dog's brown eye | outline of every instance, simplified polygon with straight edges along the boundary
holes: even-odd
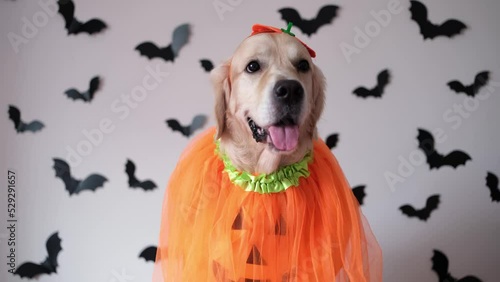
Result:
[[[310,66],[307,60],[301,60],[297,65],[297,69],[301,72],[307,72],[310,68]]]
[[[258,62],[256,61],[252,61],[247,65],[246,70],[248,73],[252,73],[258,71],[260,68],[260,66]]]

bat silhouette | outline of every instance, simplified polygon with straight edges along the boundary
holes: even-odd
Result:
[[[36,132],[40,130],[44,127],[43,123],[37,120],[32,121],[28,123],[24,123],[21,119],[21,115],[20,110],[16,107],[12,105],[9,105],[9,109],[8,111],[9,115],[9,119],[13,121],[14,125],[14,127],[18,133],[21,133],[27,131]]]
[[[438,208],[440,201],[440,196],[436,194],[429,197],[426,202],[426,206],[424,208],[420,209],[416,209],[412,206],[408,204],[404,205],[399,208],[402,212],[404,214],[408,216],[409,217],[416,217],[420,219],[421,220],[425,221],[429,218],[431,213]]]
[[[438,250],[434,250],[433,258],[431,258],[432,264],[432,270],[435,271],[438,276],[440,282],[481,282],[481,280],[474,276],[467,276],[463,278],[459,279],[454,278],[449,272],[449,263],[448,259],[445,254]]]
[[[210,72],[214,67],[213,63],[210,60],[206,59],[201,59],[200,62],[202,67],[206,72]]]
[[[85,102],[90,102],[93,98],[95,93],[99,87],[100,81],[100,77],[96,76],[91,79],[91,80],[89,84],[89,89],[85,92],[82,93],[77,90],[74,88],[69,89],[65,91],[65,95],[66,94],[68,98],[70,98],[74,100],[78,100],[80,99],[84,101]]]
[[[92,174],[87,177],[82,181],[76,179],[71,176],[70,168],[68,164],[64,160],[55,158],[53,158],[54,163],[53,167],[55,171],[55,176],[59,178],[63,181],[65,185],[65,189],[69,192],[70,196],[74,194],[78,194],[82,191],[87,190],[95,191],[97,188],[102,187],[107,180],[104,176],[97,174]]]
[[[56,268],[57,270],[58,265],[57,260],[58,253],[62,250],[61,245],[61,240],[58,235],[57,231],[50,236],[46,242],[46,248],[48,255],[46,259],[42,263],[38,264],[31,262],[26,262],[22,264],[18,267],[14,273],[18,275],[22,278],[26,277],[30,279],[42,274],[46,274],[57,273]]]
[[[298,11],[293,8],[283,8],[279,10],[281,17],[287,24],[291,22],[301,30],[302,32],[310,37],[312,34],[316,33],[319,28],[324,25],[331,23],[333,19],[337,16],[337,12],[340,7],[333,5],[324,5],[319,11],[316,18],[309,20],[303,19],[298,12]]]
[[[500,195],[499,182],[498,177],[494,174],[490,172],[487,173],[486,182],[486,186],[489,188],[490,192],[490,196],[492,200],[493,201],[500,202]]]
[[[339,139],[338,140],[338,135],[339,134],[335,133],[328,136],[327,137],[325,142],[327,146],[331,149],[335,148],[337,144]]]
[[[134,188],[141,188],[146,191],[151,190],[152,190],[157,187],[155,183],[154,182],[150,180],[140,181],[135,177],[135,172],[136,168],[134,163],[130,160],[128,158],[125,168],[125,172],[127,173],[128,177],[128,181],[129,187]]]
[[[371,97],[379,98],[383,95],[385,87],[390,81],[390,75],[389,70],[385,69],[378,74],[377,79],[377,84],[374,88],[370,89],[368,89],[364,87],[360,87],[356,88],[353,92],[356,96],[364,98]]]
[[[167,125],[174,131],[178,131],[182,133],[184,136],[189,137],[194,131],[203,127],[207,119],[205,115],[196,115],[193,119],[190,125],[184,126],[183,126],[175,119],[170,119],[166,120]]]
[[[136,46],[135,50],[138,50],[140,54],[145,56],[150,59],[159,57],[166,61],[170,61],[174,62],[175,59],[178,55],[180,50],[183,46],[187,44],[189,38],[190,32],[190,28],[189,24],[182,24],[175,28],[172,39],[172,43],[166,47],[158,47],[155,43],[149,42],[144,42]]]
[[[459,21],[454,19],[450,19],[439,25],[433,24],[428,20],[428,16],[427,9],[425,5],[418,1],[410,1],[411,3],[410,9],[411,14],[411,18],[417,23],[420,29],[420,32],[423,36],[424,40],[428,38],[432,39],[439,36],[445,36],[451,38],[460,33],[468,27],[465,24]]]
[[[363,205],[363,202],[366,195],[365,190],[366,186],[364,185],[360,185],[353,188],[352,189],[354,195],[358,201],[359,205]]]
[[[468,160],[472,160],[470,156],[466,153],[462,151],[457,150],[453,151],[446,155],[442,155],[436,151],[434,138],[431,133],[423,129],[418,129],[419,133],[417,137],[419,144],[419,148],[423,150],[424,154],[426,155],[427,161],[431,169],[435,168],[438,169],[443,166],[451,166],[456,169],[459,165],[465,165]]]
[[[148,246],[150,247],[146,247],[139,255],[139,258],[144,258],[146,261],[150,261],[155,262],[156,258],[157,247],[155,246]]]
[[[86,22],[82,22],[78,21],[74,15],[75,6],[72,0],[58,0],[58,7],[59,7],[58,11],[63,17],[65,21],[65,27],[67,30],[68,34],[77,34],[83,32],[90,34],[98,33],[107,27],[103,21],[99,19],[92,19]]]
[[[474,81],[471,85],[464,86],[460,81],[455,80],[448,82],[448,86],[457,93],[464,93],[469,96],[473,97],[479,92],[480,88],[486,85],[489,79],[489,73],[488,71],[484,71],[477,74]]]

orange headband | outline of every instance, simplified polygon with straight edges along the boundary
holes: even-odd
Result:
[[[275,28],[276,27],[267,26],[259,24],[256,24],[252,26],[252,32],[250,36],[261,33],[287,33],[291,36],[295,37],[295,35],[290,32],[291,24],[289,24],[288,29],[284,31],[283,29]],[[297,37],[297,39],[308,51],[311,57],[314,58],[316,55],[315,51],[299,39]]]

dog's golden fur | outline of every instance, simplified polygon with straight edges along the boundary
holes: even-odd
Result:
[[[325,99],[325,80],[321,71],[312,61],[307,49],[296,39],[288,34],[280,33],[263,33],[249,37],[241,43],[230,59],[212,71],[211,76],[216,96],[215,107],[217,130],[216,138],[220,138],[220,150],[228,156],[237,169],[254,173],[270,173],[282,166],[300,161],[312,147],[312,142],[316,135],[316,124],[323,110]],[[292,150],[286,152],[277,150],[265,142],[256,142],[252,137],[252,133],[246,120],[250,116],[258,125],[264,128],[269,127],[275,120],[275,110],[276,104],[272,103],[273,88],[276,82],[283,79],[299,81],[304,90],[304,98],[300,105],[301,109],[297,122],[299,129],[298,145]],[[258,61],[260,65],[260,71],[253,73],[245,72],[247,65],[252,61]],[[310,66],[309,72],[302,72],[297,69],[297,65],[300,60],[306,60]]]

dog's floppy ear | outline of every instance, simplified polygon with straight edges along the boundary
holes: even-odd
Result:
[[[212,70],[210,74],[212,82],[215,95],[215,114],[217,126],[216,139],[219,139],[226,128],[226,118],[227,100],[229,96],[231,89],[229,78],[230,64],[230,59],[223,64],[218,66]]]
[[[321,70],[315,65],[312,69],[313,73],[312,88],[313,93],[312,94],[313,98],[311,107],[312,106],[310,118],[311,128],[313,131],[313,137],[316,138],[316,125],[323,111],[326,97],[325,92],[326,84],[326,80]]]

